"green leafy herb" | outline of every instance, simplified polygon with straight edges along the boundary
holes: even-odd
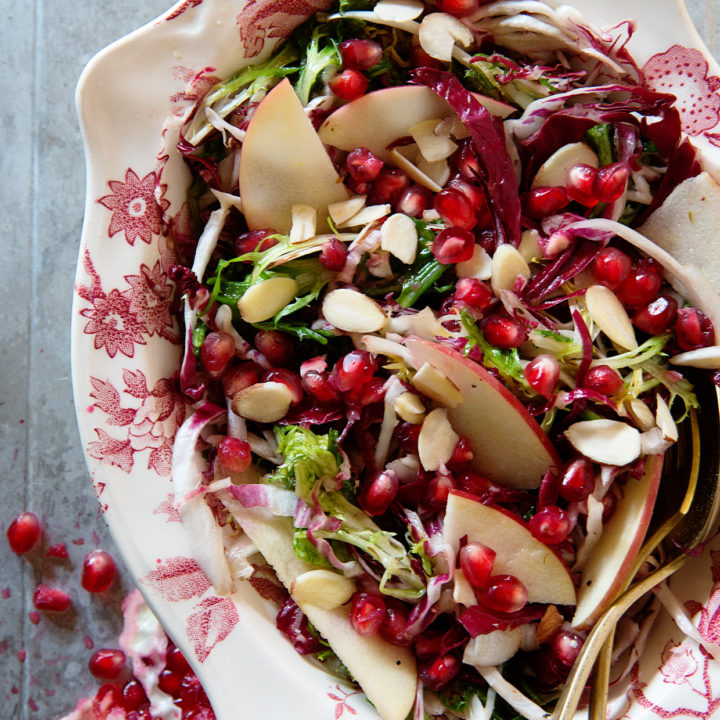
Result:
[[[612,124],[597,124],[586,131],[584,139],[595,151],[598,156],[601,166],[612,164],[615,160],[615,155],[613,142],[614,130]]]
[[[438,262],[432,253],[432,246],[435,236],[432,230],[427,227],[427,223],[419,220],[414,220],[418,231],[420,249],[412,266],[403,280],[402,288],[397,300],[398,304],[404,308],[413,307],[420,297],[426,293],[444,274],[448,266]]]
[[[296,528],[293,535],[293,549],[297,557],[313,565],[323,567],[331,567],[330,562],[319,552],[308,538],[308,534],[306,529]]]
[[[305,54],[300,63],[301,68],[299,76],[295,84],[295,91],[304,106],[308,103],[311,90],[322,74],[341,65],[341,59],[335,43],[329,39],[327,29],[322,26],[317,26],[312,33],[310,41],[306,48]]]
[[[192,334],[192,341],[193,353],[197,356],[199,354],[209,328],[200,318],[198,318]]]

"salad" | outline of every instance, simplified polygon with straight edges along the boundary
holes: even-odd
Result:
[[[256,572],[259,553],[287,590],[275,622],[299,653],[358,684],[383,718],[544,718],[557,698],[589,629],[638,570],[634,563],[650,522],[666,452],[678,440],[678,427],[698,404],[690,374],[720,368],[718,295],[701,273],[668,253],[687,214],[709,212],[700,200],[720,194],[682,134],[674,96],[648,89],[626,47],[633,24],[597,31],[571,8],[530,0],[415,2],[340,0],[307,19],[259,60],[208,90],[185,119],[177,148],[193,174],[181,222],[169,225],[179,262],[170,270],[184,305],[185,351],[178,381],[194,411],[175,437],[172,465],[175,500],[201,566],[221,595]]]

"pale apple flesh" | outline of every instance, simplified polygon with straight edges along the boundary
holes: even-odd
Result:
[[[551,603],[557,605],[574,605],[576,601],[575,587],[568,568],[549,546],[534,537],[526,525],[519,519],[507,512],[484,504],[472,495],[459,491],[451,491],[448,498],[443,530],[443,540],[451,545],[455,552],[459,551],[460,540],[466,535],[468,542],[478,542],[494,550],[496,554],[492,572],[496,574],[510,574],[519,579],[527,589],[529,603]]]
[[[317,208],[318,232],[327,231],[328,204],[348,200],[349,193],[341,181],[324,146],[306,114],[289,81],[284,78],[259,104],[249,124],[242,149],[239,171],[239,182],[244,214],[250,230],[271,229],[287,235],[292,225],[292,206],[302,204]]]
[[[613,514],[604,526],[600,538],[590,554],[583,568],[578,591],[578,601],[572,625],[580,629],[586,629],[593,625],[612,602],[628,578],[649,526],[658,491],[663,463],[662,455],[647,456],[645,470],[641,478],[629,477],[623,486]]]
[[[477,472],[504,486],[519,489],[537,488],[549,468],[560,466],[561,462],[556,450],[547,436],[519,400],[499,381],[481,366],[465,358],[452,348],[418,338],[409,338],[406,343],[416,369],[427,363],[448,378],[460,392],[464,401],[448,409],[448,417],[455,431],[469,438],[474,453],[473,466]]]

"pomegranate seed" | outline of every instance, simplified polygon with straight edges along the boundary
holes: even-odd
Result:
[[[439,632],[434,632],[426,631],[417,637],[414,648],[416,656],[420,658],[426,658],[439,655],[442,651],[443,639],[443,634]]]
[[[607,203],[613,202],[621,197],[625,191],[628,179],[630,175],[630,169],[627,163],[623,162],[617,162],[600,168],[597,173],[594,184],[594,195],[600,202]]]
[[[158,678],[158,688],[175,699],[179,697],[182,685],[182,677],[169,669],[164,669],[160,674]]]
[[[569,672],[576,660],[583,643],[582,638],[577,634],[568,630],[559,630],[553,637],[550,642],[549,647],[553,664],[560,665],[565,671]]]
[[[142,684],[137,680],[133,678],[127,682],[123,688],[122,693],[123,698],[122,705],[126,711],[136,711],[142,706],[149,702]]]
[[[442,510],[445,508],[450,491],[457,488],[457,484],[452,475],[445,473],[436,473],[427,485],[426,494],[426,501],[429,506],[436,510]]]
[[[525,329],[519,322],[514,319],[495,315],[488,318],[483,329],[486,340],[493,345],[502,349],[510,349],[518,347],[527,339],[527,333]]]
[[[262,377],[262,382],[275,382],[284,384],[291,391],[292,395],[291,405],[296,405],[303,399],[303,390],[300,377],[296,373],[284,368],[276,368],[268,371]]]
[[[418,185],[410,185],[399,193],[395,202],[395,207],[396,211],[417,218],[421,216],[425,210],[429,208],[432,203],[432,194],[430,190]]]
[[[447,464],[451,467],[456,468],[461,468],[469,464],[474,458],[474,454],[471,442],[467,436],[460,436],[458,441],[454,449],[451,457]]]
[[[463,144],[459,154],[453,155],[456,160],[457,170],[464,179],[471,182],[477,181],[482,174],[482,169],[470,140]]]
[[[487,586],[482,592],[482,601],[487,607],[500,612],[515,612],[522,609],[527,604],[528,594],[525,586],[517,577],[510,575],[496,575],[489,578]]]
[[[457,263],[469,260],[472,256],[474,251],[475,241],[474,235],[469,231],[454,227],[450,227],[445,229],[438,233],[433,242],[432,248],[432,252],[437,261],[445,265]]]
[[[99,649],[91,656],[88,666],[91,674],[97,678],[107,680],[115,680],[125,668],[126,656],[122,650],[114,649]]]
[[[524,376],[532,388],[541,395],[547,399],[551,399],[555,393],[558,382],[560,370],[560,364],[555,356],[548,354],[541,354],[532,360],[524,369]]]
[[[594,186],[598,171],[595,167],[581,163],[573,166],[568,170],[566,178],[566,191],[569,198],[587,207],[593,207],[598,203],[598,199],[594,193]]]
[[[328,373],[314,371],[310,369],[302,378],[302,385],[306,392],[313,396],[321,403],[327,402],[331,402],[338,399],[338,392],[330,385]]]
[[[261,330],[256,334],[254,342],[256,347],[271,364],[275,366],[285,366],[292,360],[295,349],[295,343],[291,336],[286,333],[275,330]]]
[[[711,321],[700,311],[695,308],[688,307],[678,310],[677,319],[674,325],[674,329],[679,347],[683,350],[687,351],[709,346],[713,344],[714,340],[714,329]]]
[[[41,534],[41,530],[39,521],[36,515],[31,512],[26,511],[21,513],[12,521],[7,530],[6,534],[11,550],[15,553],[19,555],[29,551],[34,547],[40,538]]]
[[[405,452],[417,454],[418,448],[418,441],[420,429],[421,426],[403,422],[398,427],[396,431],[396,436],[401,447]]]
[[[438,69],[444,69],[445,65],[440,61],[428,55],[419,43],[417,36],[413,36],[411,41],[410,54],[410,61],[414,67],[428,67]]]
[[[376,363],[371,354],[366,351],[358,350],[353,350],[338,361],[335,365],[330,377],[330,383],[338,390],[344,392],[356,387],[367,384],[373,376],[376,369]]]
[[[379,377],[373,377],[370,381],[361,388],[361,392],[359,398],[359,403],[363,406],[367,406],[375,403],[380,402],[384,399],[385,391],[385,381]],[[352,389],[349,394],[352,398]]]
[[[410,185],[410,178],[401,170],[394,167],[383,167],[373,184],[373,194],[378,202],[392,202],[398,194]]]
[[[33,595],[33,601],[34,607],[38,610],[56,612],[63,612],[69,608],[71,604],[71,600],[69,595],[61,590],[50,588],[42,584],[38,584]]]
[[[566,539],[572,529],[571,522],[566,511],[556,506],[549,505],[544,508],[531,517],[529,521],[529,527],[533,535],[538,539],[547,544],[556,544]]]
[[[235,354],[235,342],[232,336],[224,332],[211,332],[205,338],[200,351],[200,355],[203,363],[208,372],[215,376],[220,375]]]
[[[634,307],[646,305],[654,299],[660,289],[662,283],[662,279],[653,268],[638,266],[629,272],[631,273],[618,285],[615,291],[618,298],[622,303],[628,306]]]
[[[397,495],[399,484],[397,474],[391,470],[384,470],[374,474],[362,489],[358,499],[361,506],[369,516],[378,516],[384,514]]]
[[[425,686],[431,690],[436,691],[440,689],[453,679],[458,673],[460,669],[460,664],[455,656],[451,655],[442,655],[429,662],[420,669],[419,676]]]
[[[488,493],[492,487],[492,483],[486,478],[474,472],[469,472],[463,474],[458,477],[458,482],[460,489],[477,497],[482,497]]]
[[[330,80],[328,84],[331,91],[340,98],[347,101],[351,101],[361,96],[366,92],[368,85],[368,80],[360,71],[350,68],[344,70]]]
[[[459,564],[465,577],[472,586],[479,589],[483,589],[487,586],[491,573],[496,554],[492,549],[478,542],[469,542],[459,550]]]
[[[438,10],[452,15],[456,17],[464,17],[476,11],[480,5],[480,0],[438,0],[437,3]]]
[[[116,574],[116,565],[110,554],[102,550],[94,550],[86,555],[84,559],[81,578],[81,585],[87,591],[93,593],[100,593],[106,591],[112,583]]]
[[[392,644],[406,646],[411,644],[412,638],[408,637],[407,632],[408,616],[409,612],[404,604],[389,597],[386,602],[386,610],[385,615],[379,631],[381,637]]]
[[[247,442],[234,437],[226,437],[217,445],[217,456],[223,468],[227,471],[233,473],[242,473],[250,466],[252,459],[252,455],[251,446]]]
[[[69,558],[69,555],[65,543],[59,543],[49,547],[45,553],[45,557],[50,558],[54,558],[62,560],[65,560]]]
[[[276,235],[276,231],[268,229],[260,229],[241,234],[235,241],[235,249],[237,256],[239,256],[254,252],[263,252],[278,244],[278,239],[271,236]]]
[[[583,384],[585,388],[593,390],[607,396],[611,396],[618,392],[624,385],[623,379],[616,370],[606,365],[598,365],[590,368],[586,374]]]
[[[363,182],[368,182],[376,180],[385,163],[367,148],[360,147],[351,151],[346,158],[346,167],[348,172],[356,181]]]
[[[593,491],[595,486],[595,478],[591,461],[586,458],[579,457],[568,463],[563,470],[560,480],[559,492],[560,496],[569,502],[581,501],[588,497]]]
[[[445,222],[448,226],[454,226],[464,230],[471,230],[476,226],[477,222],[474,205],[466,195],[457,188],[445,188],[435,195],[434,202],[434,208]]]
[[[539,187],[532,190],[528,193],[526,204],[529,216],[535,218],[539,219],[556,213],[567,205],[569,201],[568,194],[564,187]]]
[[[623,252],[613,247],[606,247],[598,253],[593,263],[593,274],[596,281],[614,291],[628,276],[630,272],[632,263],[630,257]]]
[[[322,244],[322,248],[318,259],[320,264],[328,270],[334,272],[338,272],[342,270],[345,264],[348,252],[345,244],[337,238],[334,237]]]
[[[169,647],[166,653],[166,667],[175,672],[182,675],[186,674],[191,671],[191,667],[187,660],[178,647],[173,645],[174,646]]]
[[[382,46],[378,43],[371,40],[355,38],[342,42],[338,46],[344,67],[362,71],[367,70],[375,66],[382,58],[383,53]]]
[[[455,296],[456,300],[469,306],[474,307],[480,310],[488,309],[494,298],[493,294],[486,284],[475,278],[467,277],[458,279],[455,290]]]
[[[384,621],[386,609],[384,600],[380,595],[360,592],[353,595],[351,607],[349,615],[351,624],[355,632],[362,636],[372,636],[378,633]]]
[[[261,374],[261,368],[253,363],[246,362],[230,369],[223,377],[223,384],[224,392],[227,397],[233,397],[242,390],[250,386],[259,382]]]
[[[93,704],[93,709],[98,711],[101,717],[106,713],[110,713],[111,710],[122,706],[122,698],[120,689],[114,684],[106,683],[99,688],[95,696]]]
[[[663,278],[664,274],[664,268],[662,264],[655,259],[650,257],[646,257],[638,260],[637,265],[638,268],[643,270],[650,271],[656,273],[658,277]]]
[[[677,316],[678,307],[678,303],[672,296],[666,295],[661,295],[640,310],[631,318],[634,325],[644,332],[654,336],[663,334],[674,323]]]

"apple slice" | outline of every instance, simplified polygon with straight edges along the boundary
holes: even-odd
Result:
[[[267,561],[316,629],[325,638],[359,684],[383,720],[405,720],[414,703],[417,683],[417,670],[414,655],[406,648],[392,645],[378,636],[359,636],[350,625],[347,605],[332,609],[326,609],[304,601],[302,594],[293,594],[293,583],[302,575],[316,568],[295,556],[292,547],[293,524],[291,519],[273,516],[264,508],[246,508],[236,500],[225,496],[223,500],[235,519]]]
[[[326,119],[319,129],[319,136],[324,143],[348,151],[365,146],[385,162],[391,161],[388,145],[400,138],[410,136],[410,128],[423,121],[454,116],[454,112],[450,105],[427,87],[410,85],[382,89],[367,94],[339,108]],[[476,98],[494,115],[505,117],[516,110],[512,106],[475,93]]]
[[[591,626],[612,602],[626,581],[633,566],[649,525],[658,490],[663,463],[662,455],[648,456],[643,476],[638,479],[629,477],[623,488],[614,513],[604,526],[599,540],[592,550],[583,568],[578,593],[578,602],[572,624],[576,628],[585,629]]]
[[[288,80],[284,78],[259,104],[249,124],[242,149],[239,172],[239,183],[245,217],[251,230],[268,228],[287,234],[292,227],[292,205],[307,205],[318,209],[318,232],[327,231],[328,204],[348,200],[349,194],[339,178],[325,149]]]
[[[449,419],[456,433],[469,437],[474,454],[473,466],[479,473],[507,487],[525,489],[538,487],[549,467],[560,465],[560,459],[555,448],[537,423],[520,402],[503,384],[483,368],[447,346],[413,337],[405,342],[415,367],[420,368],[427,363],[451,381],[464,400],[446,411]]]
[[[527,527],[521,520],[506,512],[483,504],[465,492],[452,490],[448,497],[443,533],[443,540],[451,545],[456,553],[459,548],[459,540],[466,535],[469,542],[479,542],[491,548],[496,553],[492,574],[509,574],[518,578],[527,588],[529,602],[550,603],[558,605],[574,605],[576,601],[575,589],[568,569],[551,548],[535,538]]]

